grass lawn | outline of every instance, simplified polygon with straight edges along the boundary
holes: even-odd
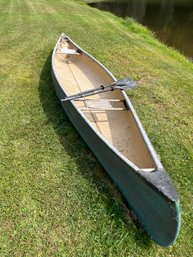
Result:
[[[0,0],[0,65],[1,69],[0,86],[0,249],[0,256],[118,256],[176,256],[188,257],[192,255],[193,232],[192,165],[192,135],[193,121],[192,117],[193,105],[193,65],[181,55],[158,42],[147,29],[136,24],[129,19],[125,21],[110,14],[90,8],[80,1],[66,0]],[[162,248],[154,244],[142,230],[134,225],[117,189],[66,117],[54,92],[50,74],[52,50],[61,31],[65,33],[109,68],[117,78],[132,76],[140,85],[129,94],[140,118],[161,160],[171,177],[181,197],[182,219],[181,231],[177,242],[169,248]]]

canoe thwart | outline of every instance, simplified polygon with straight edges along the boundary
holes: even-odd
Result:
[[[85,105],[86,106],[79,108],[82,110],[86,110],[99,111],[97,110],[106,111],[117,111],[128,110],[125,107],[125,106],[121,100],[118,102],[119,101],[114,102],[113,100],[111,103],[110,99],[85,99],[84,103]]]
[[[84,108],[80,108],[80,110],[85,111],[125,111],[129,109],[124,108],[97,108],[83,107]]]

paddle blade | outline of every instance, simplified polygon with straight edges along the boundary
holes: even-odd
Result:
[[[115,83],[115,87],[121,89],[131,89],[137,86],[137,83],[130,78],[125,78],[123,79],[118,79]]]

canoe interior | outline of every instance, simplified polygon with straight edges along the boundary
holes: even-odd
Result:
[[[101,133],[108,142],[112,145],[132,163],[139,168],[148,171],[152,171],[156,169],[156,165],[145,142],[132,113],[125,105],[124,97],[120,89],[115,91],[99,94],[79,99],[80,100],[73,101],[76,106],[84,113],[86,121],[89,121],[91,125]],[[73,51],[69,51],[69,55],[65,49],[72,49],[76,50],[78,49],[69,39],[61,38],[57,46],[54,57],[54,62],[56,75],[59,82],[66,95],[72,95],[87,90],[91,89],[114,82],[112,76],[96,61],[84,52],[80,54],[72,54]]]

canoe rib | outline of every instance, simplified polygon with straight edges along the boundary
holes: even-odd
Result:
[[[137,216],[142,225],[155,242],[163,246],[167,246],[173,243],[176,239],[179,232],[180,224],[180,218],[179,199],[170,179],[159,160],[143,128],[127,95],[124,91],[104,93],[101,100],[101,96],[89,97],[94,101],[102,101],[105,99],[111,99],[113,104],[118,104],[118,108],[123,108],[123,100],[129,110],[116,112],[104,110],[96,114],[95,111],[89,110],[81,111],[81,108],[88,108],[86,98],[81,99],[84,101],[77,101],[61,102],[62,106],[73,124],[88,145],[111,177],[115,182],[130,206]],[[106,68],[90,55],[80,48],[66,35],[62,34],[57,43],[52,56],[52,77],[57,95],[60,100],[70,95],[102,85],[105,85],[116,80],[110,72]],[[66,47],[76,51],[80,51],[82,55],[66,55],[58,57],[57,52],[61,47]]]

